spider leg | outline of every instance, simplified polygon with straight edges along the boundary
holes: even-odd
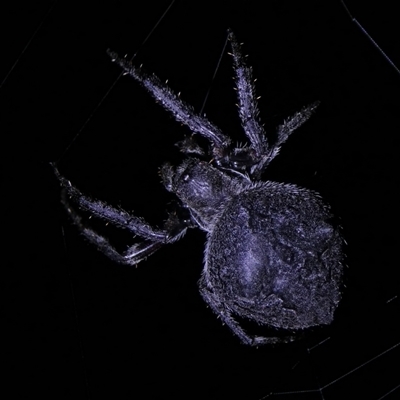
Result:
[[[204,277],[202,277],[199,282],[200,292],[204,300],[218,316],[222,321],[225,324],[230,328],[235,335],[239,337],[242,343],[253,346],[268,344],[274,344],[293,342],[296,338],[292,336],[280,337],[268,337],[253,335],[249,335],[233,317],[234,313],[225,302],[220,301],[219,296],[206,286]]]
[[[230,41],[234,66],[236,77],[236,83],[239,106],[239,114],[245,134],[250,141],[252,149],[254,150],[258,159],[260,157],[267,152],[268,145],[265,131],[258,118],[259,113],[251,67],[247,66],[241,53],[240,45],[237,41],[232,31],[228,30],[228,37]]]
[[[79,208],[89,212],[96,217],[105,221],[111,223],[117,227],[129,230],[131,232],[145,239],[155,242],[171,243],[176,235],[171,235],[171,232],[176,230],[176,224],[171,223],[167,224],[169,229],[154,229],[141,218],[135,216],[122,209],[116,209],[101,201],[91,199],[83,194],[58,172],[57,168],[52,164],[56,176],[68,196],[73,199],[73,202],[77,204]],[[65,206],[69,206],[65,196],[63,202]],[[179,230],[177,231],[183,231],[188,227],[186,226]]]
[[[250,170],[250,175],[257,178],[260,176],[263,171],[279,152],[281,146],[288,138],[292,132],[298,128],[309,119],[320,102],[316,102],[304,108],[286,120],[278,128],[276,141],[273,143],[268,143],[265,131],[258,118],[259,112],[252,75],[252,68],[247,66],[241,53],[240,46],[236,40],[233,33],[229,30],[229,37],[231,45],[234,64],[239,105],[239,113],[244,131],[246,135],[250,140],[251,146],[255,153],[254,155],[248,155],[255,161]]]
[[[196,114],[193,108],[181,100],[167,85],[163,84],[157,76],[147,74],[140,68],[135,67],[131,62],[124,58],[121,58],[114,52],[107,50],[107,53],[111,58],[115,62],[126,72],[124,73],[131,76],[149,91],[152,96],[167,110],[172,113],[175,119],[189,127],[192,132],[200,134],[209,140],[213,146],[214,155],[222,154],[224,149],[228,147],[230,143],[230,138],[223,134],[221,130],[205,118],[200,115]]]
[[[258,171],[262,172],[267,166],[279,153],[282,144],[288,139],[290,135],[310,118],[312,114],[319,104],[319,102],[314,102],[308,106],[304,107],[299,111],[292,116],[286,119],[282,124],[278,126],[277,131],[277,138],[275,142],[271,145],[267,152],[267,156],[265,157],[265,161],[258,163],[254,169],[255,172]]]
[[[65,197],[65,190],[63,194],[62,202],[75,225],[77,226],[83,236],[99,250],[109,258],[115,262],[128,265],[135,265],[147,257],[151,255],[160,248],[162,247],[163,243],[159,242],[155,242],[148,240],[132,245],[123,253],[118,252],[111,244],[109,240],[92,229],[83,224],[82,219],[79,215],[73,208],[69,206],[68,202]]]
[[[164,224],[164,229],[154,229],[142,219],[134,216],[121,209],[116,209],[100,201],[91,199],[84,195],[59,173],[56,167],[52,164],[55,174],[60,183],[63,188],[61,201],[68,213],[83,235],[101,251],[111,259],[117,262],[132,265],[134,265],[153,253],[165,244],[172,243],[180,239],[186,232],[187,228],[191,226],[189,222],[185,220],[181,220],[176,214],[170,214]],[[93,215],[120,228],[126,229],[144,240],[129,247],[127,251],[121,254],[111,245],[107,238],[99,234],[89,227],[82,223],[82,219],[69,203],[68,196],[82,209],[89,212]]]

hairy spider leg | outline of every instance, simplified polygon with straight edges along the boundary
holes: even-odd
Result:
[[[65,207],[68,213],[83,235],[87,239],[112,260],[123,264],[134,265],[151,255],[165,244],[172,243],[182,238],[186,231],[189,225],[179,220],[176,214],[170,214],[164,224],[164,229],[154,229],[142,219],[134,216],[122,209],[116,209],[101,201],[97,200],[93,200],[84,195],[65,178],[61,175],[53,163],[52,165],[55,174],[63,189],[62,196],[62,203]],[[83,224],[82,219],[69,203],[67,196],[71,198],[82,209],[89,212],[96,217],[111,223],[116,227],[126,229],[144,240],[131,246],[124,253],[119,253],[110,243],[108,239]]]
[[[258,119],[259,113],[252,75],[252,69],[246,65],[240,50],[240,46],[230,30],[229,35],[234,63],[239,104],[239,113],[244,131],[250,142],[250,148],[255,154],[249,151],[249,156],[252,160],[252,165],[249,172],[252,177],[259,179],[262,173],[269,163],[279,152],[280,146],[287,140],[291,133],[307,121],[318,104],[317,102],[305,107],[278,127],[277,137],[275,143],[268,145],[266,134]],[[186,125],[193,133],[197,133],[208,139],[212,144],[212,154],[214,158],[224,158],[229,152],[229,147],[232,140],[227,136],[216,126],[204,117],[196,113],[192,107],[180,99],[167,85],[163,84],[159,78],[153,74],[149,75],[140,68],[136,67],[128,60],[120,57],[114,52],[107,50],[108,55],[128,74],[148,90],[150,94],[172,114],[176,120]]]
[[[254,81],[252,77],[252,68],[248,66],[245,62],[241,52],[241,47],[236,38],[231,30],[228,30],[228,37],[232,51],[231,55],[233,59],[233,63],[238,100],[239,114],[243,129],[250,142],[252,148],[258,157],[261,157],[264,153],[265,155],[268,145],[265,131],[258,118],[259,112],[255,91]]]
[[[308,120],[321,102],[317,101],[304,107],[299,111],[292,116],[284,120],[283,124],[279,125],[277,129],[276,140],[270,147],[267,151],[267,157],[264,163],[260,164],[257,168],[258,170],[262,171],[268,166],[269,162],[273,160],[279,153],[282,144],[288,139],[291,134]]]
[[[193,133],[197,133],[208,139],[213,144],[213,154],[216,156],[223,154],[225,149],[227,149],[232,140],[227,136],[217,127],[204,117],[197,114],[192,107],[180,99],[169,87],[162,83],[160,79],[153,74],[149,75],[140,68],[135,67],[131,62],[126,59],[120,57],[114,52],[107,50],[107,54],[111,57],[112,61],[118,64],[125,72],[125,74],[129,75],[146,88],[153,97],[167,110],[172,113],[176,120],[186,125]]]
[[[319,103],[316,102],[304,108],[291,117],[286,120],[278,128],[276,141],[269,145],[265,131],[258,117],[259,112],[252,73],[252,68],[248,66],[245,62],[241,52],[240,45],[237,41],[232,31],[228,30],[231,47],[238,99],[239,113],[243,129],[250,142],[250,148],[253,149],[255,154],[251,156],[254,160],[254,165],[249,172],[251,176],[258,179],[271,160],[279,153],[280,146],[287,140],[291,133],[308,120]]]
[[[78,228],[82,235],[100,251],[113,261],[118,263],[130,265],[135,265],[146,258],[151,255],[157,250],[162,247],[162,243],[145,240],[142,242],[132,245],[123,253],[118,252],[111,244],[109,240],[92,229],[83,224],[82,219],[79,215],[70,205],[66,197],[66,191],[63,190],[61,200],[73,222]]]
[[[232,316],[234,314],[225,304],[220,301],[220,297],[214,294],[212,290],[207,285],[203,276],[199,281],[199,290],[204,300],[212,309],[221,320],[225,324],[231,329],[233,333],[239,337],[244,344],[255,346],[267,344],[289,343],[297,339],[293,336],[277,337],[269,337],[250,335],[246,332]]]

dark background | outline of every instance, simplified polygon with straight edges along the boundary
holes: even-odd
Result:
[[[21,57],[1,89],[3,227],[3,328],[8,338],[2,342],[11,398],[31,397],[88,399],[107,398],[163,399],[167,398],[246,399],[276,398],[278,393],[294,391],[283,399],[398,398],[399,390],[398,362],[400,349],[399,302],[398,220],[399,76],[350,19],[339,1],[277,1],[263,2],[176,2],[146,44],[140,46],[170,1],[114,2],[56,3],[22,56],[22,52],[53,2],[16,3],[3,17],[1,80]],[[157,169],[164,161],[179,162],[180,156],[174,144],[187,132],[130,78],[121,78],[92,117],[91,115],[121,71],[106,56],[107,47],[130,56],[140,49],[135,62],[162,78],[189,103],[200,110],[224,44],[228,27],[233,29],[254,68],[262,118],[269,132],[303,106],[320,99],[321,105],[310,121],[293,134],[263,178],[292,183],[319,191],[340,216],[348,245],[345,295],[332,327],[311,332],[304,340],[288,345],[255,349],[242,345],[205,305],[197,291],[197,281],[201,273],[205,234],[193,230],[180,242],[164,248],[134,269],[114,264],[85,242],[68,220],[59,202],[60,190],[47,162],[59,160],[59,171],[85,193],[132,211],[155,224],[163,222],[165,205],[173,199],[160,184]],[[349,0],[346,5],[396,64],[400,66],[398,20],[394,5],[372,6]],[[243,140],[235,105],[230,57],[224,55],[205,107],[208,118],[238,140]],[[127,237],[100,225],[119,247]]]

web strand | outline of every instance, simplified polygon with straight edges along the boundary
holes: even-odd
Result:
[[[368,33],[364,28],[358,21],[357,19],[353,17],[343,0],[340,1],[351,19],[357,26],[361,31],[370,41],[376,48],[381,54],[396,71],[400,76],[400,70],[383,50]]]
[[[206,94],[201,108],[199,114],[202,115],[204,111],[204,109],[210,93],[211,91],[212,86],[215,79],[221,63],[223,56],[225,53],[226,48],[228,41],[228,33],[226,36],[225,42],[223,47],[218,61],[212,78],[207,92]]]
[[[6,82],[10,76],[21,59],[24,55],[38,33],[42,27],[44,23],[53,10],[58,0],[57,0],[53,2],[53,3],[49,8],[45,15],[31,36],[12,66],[11,67],[3,80],[0,85],[0,91]]]
[[[60,156],[56,162],[57,165],[64,157],[76,141],[90,121],[97,112],[116,85],[123,75],[123,72],[121,72],[114,81],[106,92],[102,97],[76,134],[65,149],[61,156]],[[152,28],[140,45],[138,49],[130,59],[131,62],[134,59],[145,44],[146,43],[165,17],[168,12],[171,8],[175,2],[175,0],[172,0],[171,2]]]

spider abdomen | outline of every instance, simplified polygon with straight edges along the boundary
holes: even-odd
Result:
[[[331,212],[316,193],[290,185],[268,182],[262,186],[247,190],[236,196],[227,206],[210,236],[206,254],[206,266],[204,277],[215,296],[223,298],[233,313],[252,319],[260,323],[286,329],[302,329],[321,324],[328,324],[332,322],[334,312],[339,302],[342,277],[342,249],[343,243],[338,228],[331,224]]]

